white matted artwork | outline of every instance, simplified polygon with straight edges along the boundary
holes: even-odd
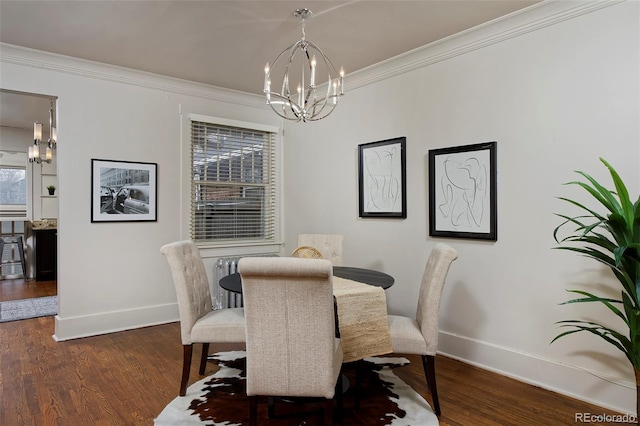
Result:
[[[98,222],[157,221],[157,163],[152,163],[91,159],[91,222]]]
[[[359,216],[363,218],[407,218],[406,199],[406,137],[397,138],[358,145],[359,185]]]
[[[470,238],[497,241],[496,185],[496,141],[477,144],[429,150],[429,235],[436,237]]]

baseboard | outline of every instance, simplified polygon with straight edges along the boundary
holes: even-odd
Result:
[[[72,317],[62,317],[58,314],[55,318],[55,333],[52,338],[56,341],[61,341],[110,333],[179,321],[179,316],[177,303],[172,303],[132,309],[98,313]]]
[[[444,355],[487,370],[564,395],[624,414],[636,414],[636,388],[635,383],[618,377],[605,377],[602,372],[591,371],[524,353],[516,352],[511,349],[441,331],[439,335],[438,352]]]

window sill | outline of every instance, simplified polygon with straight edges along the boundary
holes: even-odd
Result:
[[[284,243],[282,242],[274,242],[264,243],[266,242],[241,243],[241,244],[229,242],[228,244],[222,244],[216,245],[209,243],[202,243],[197,245],[203,258],[211,258],[226,257],[226,256],[270,254],[279,253]]]

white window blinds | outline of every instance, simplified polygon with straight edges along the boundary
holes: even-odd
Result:
[[[26,171],[25,167],[17,167],[0,165],[0,219],[7,220],[26,219],[27,215],[27,186]]]
[[[230,243],[267,242],[276,242],[277,206],[276,133],[272,132],[209,123],[191,119],[191,126],[191,213],[190,230],[192,241],[226,244]]]

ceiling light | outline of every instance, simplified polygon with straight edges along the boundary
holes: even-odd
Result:
[[[40,164],[42,162],[51,163],[52,159],[52,149],[57,148],[57,133],[56,129],[53,125],[53,106],[54,100],[50,99],[49,124],[49,137],[48,144],[45,151],[45,158],[41,157],[40,146],[42,142],[42,124],[37,122],[34,123],[34,144],[28,148],[28,162]]]
[[[307,9],[298,9],[292,14],[302,20],[302,38],[277,56],[271,67],[267,62],[264,71],[264,91],[268,105],[280,116],[289,120],[306,122],[319,120],[328,116],[335,108],[339,99],[344,93],[344,69],[337,73],[335,67],[323,52],[313,43],[305,39],[305,19],[312,17],[312,12]],[[279,80],[273,82],[274,72],[282,76]],[[271,90],[275,87],[280,88],[278,92]],[[316,81],[322,81],[319,88]],[[292,93],[291,87],[295,88]]]

